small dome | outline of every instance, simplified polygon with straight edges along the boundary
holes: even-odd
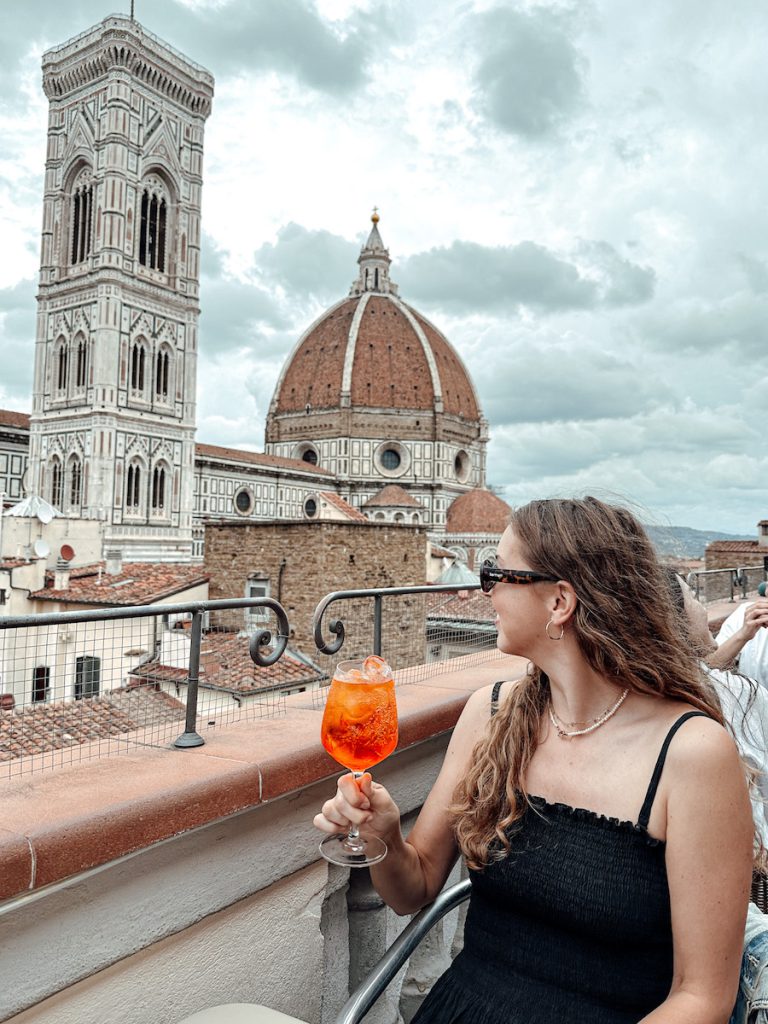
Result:
[[[423,506],[404,489],[400,486],[395,484],[388,484],[381,489],[378,493],[363,503],[363,508],[378,507],[404,507],[421,509]]]
[[[475,488],[460,496],[453,501],[448,509],[446,527],[446,534],[482,534],[501,535],[509,524],[511,509],[509,505],[490,491],[483,488]]]

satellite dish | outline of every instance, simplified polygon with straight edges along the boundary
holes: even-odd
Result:
[[[71,561],[75,554],[75,552],[71,545],[65,543],[61,546],[59,555],[61,559],[67,562]]]
[[[33,550],[37,558],[45,558],[49,555],[51,550],[49,543],[40,537],[33,542]]]

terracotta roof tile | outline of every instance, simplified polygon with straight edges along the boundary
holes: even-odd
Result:
[[[345,514],[351,521],[370,523],[365,515],[355,508],[334,492],[323,491],[319,492],[320,496],[337,509]]]
[[[446,593],[427,594],[427,618],[436,618],[477,622],[494,622],[495,614],[490,595],[477,590]]]
[[[262,466],[266,468],[287,469],[322,476],[334,476],[329,470],[314,466],[302,460],[285,458],[267,454],[205,444],[195,444],[196,457],[218,459],[227,462],[239,462]]]
[[[328,676],[314,665],[308,664],[286,651],[276,664],[265,667],[257,666],[249,656],[249,638],[239,633],[211,632],[203,636],[200,657],[200,684],[205,687],[248,694],[281,686],[289,687],[314,684]],[[140,666],[132,671],[131,678],[154,682],[174,682],[186,685],[189,670],[152,661]]]
[[[22,756],[60,749],[95,740],[123,734],[151,725],[183,720],[185,715],[185,706],[170,695],[143,687],[129,692],[120,690],[107,695],[74,701],[66,701],[26,706],[10,711],[0,711],[0,761],[9,761]]]
[[[423,505],[419,502],[402,487],[396,484],[387,484],[379,492],[364,503],[362,507],[410,507],[423,509]]]
[[[725,541],[716,541],[709,544],[705,547],[707,552],[752,552],[757,551],[759,546],[757,540],[727,540]],[[768,549],[765,553],[768,554]]]
[[[17,412],[10,410],[0,409],[0,426],[6,426],[29,430],[30,426],[30,415],[25,413]]]
[[[446,534],[462,534],[473,533],[501,535],[509,524],[511,508],[501,499],[486,489],[475,488],[455,499],[447,511]]]
[[[91,605],[135,605],[150,604],[162,598],[174,595],[192,587],[206,583],[211,577],[198,566],[172,563],[124,563],[120,574],[112,575],[105,573],[104,562],[71,570],[69,584],[67,590],[55,590],[52,585],[55,577],[53,571],[46,571],[46,588],[29,594],[32,599]]]

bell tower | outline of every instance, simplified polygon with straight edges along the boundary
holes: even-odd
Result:
[[[144,29],[131,17],[115,15],[43,55],[43,85],[49,109],[30,449],[30,487],[63,512],[104,520],[107,545],[120,549],[125,560],[181,561],[191,559],[201,197],[204,125],[211,108],[214,82],[211,74]]]

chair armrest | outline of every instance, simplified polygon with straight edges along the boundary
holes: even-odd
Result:
[[[352,993],[337,1017],[335,1024],[359,1024],[374,1003],[393,979],[431,928],[448,913],[470,897],[471,881],[467,879],[440,893],[434,901],[415,915],[399,936],[387,950],[374,968]]]

